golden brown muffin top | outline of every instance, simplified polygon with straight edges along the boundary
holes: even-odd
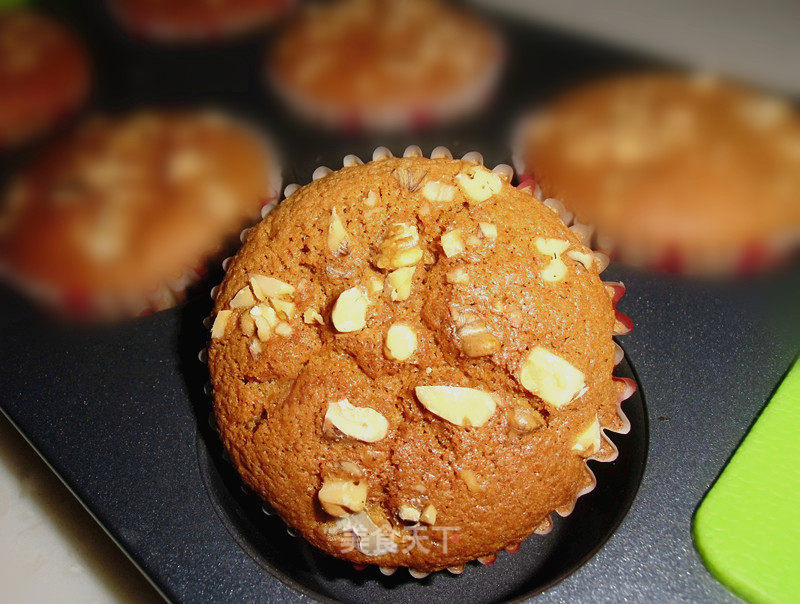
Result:
[[[429,104],[461,92],[484,78],[487,71],[497,64],[501,50],[495,34],[486,24],[445,3],[433,0],[341,0],[333,3],[309,5],[302,14],[280,37],[270,61],[270,68],[283,85],[306,97],[355,112],[381,106],[407,107],[417,105],[421,110]]]
[[[336,171],[296,191],[250,233],[219,288],[209,356],[219,433],[243,479],[311,542],[331,554],[357,562],[429,570],[455,566],[524,540],[557,508],[568,507],[592,479],[584,460],[609,454],[599,426],[621,429],[616,406],[621,390],[612,379],[614,310],[592,254],[549,208],[483,166],[464,160],[407,158],[381,160]],[[364,535],[353,543],[352,530],[381,531],[381,539]],[[408,548],[412,532],[423,535],[424,547]]]
[[[6,196],[6,209],[0,228],[0,260],[15,273],[68,294],[114,298],[139,295],[182,276],[187,269],[198,268],[247,222],[256,218],[265,200],[276,195],[280,186],[274,157],[254,132],[214,112],[141,112],[120,118],[99,117],[88,121],[70,136],[51,147],[14,181]]]
[[[87,94],[90,77],[89,60],[81,44],[72,33],[58,22],[44,15],[25,10],[0,10],[0,101],[0,146],[13,144],[33,133],[42,130],[53,121],[74,108]]]
[[[546,196],[558,197],[583,221],[594,225],[626,254],[647,261],[665,250],[682,253],[689,265],[717,264],[749,247],[798,236],[800,232],[800,117],[788,103],[713,77],[662,73],[644,73],[604,79],[568,92],[538,113],[525,130],[520,151],[521,162],[539,183]]]

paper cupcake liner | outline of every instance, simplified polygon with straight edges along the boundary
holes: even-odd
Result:
[[[107,11],[118,24],[129,34],[139,39],[168,44],[196,43],[234,38],[256,31],[273,23],[292,10],[297,0],[281,0],[271,7],[267,7],[244,14],[234,16],[230,15],[214,23],[201,24],[193,23],[180,24],[167,18],[147,20],[137,22],[119,6],[119,3],[113,0],[106,0]]]
[[[185,301],[191,288],[200,282],[208,274],[208,267],[220,262],[229,246],[224,241],[220,246],[224,251],[210,251],[207,256],[191,266],[184,267],[178,277],[163,283],[154,289],[133,294],[83,294],[60,289],[44,280],[29,276],[0,260],[0,279],[43,307],[59,316],[81,320],[93,320],[110,321],[147,315],[171,308]],[[211,111],[204,114],[209,119],[223,120],[232,127],[244,132],[258,143],[268,161],[264,168],[272,188],[260,197],[260,206],[248,223],[262,219],[279,202],[282,179],[281,159],[277,147],[270,136],[242,120],[225,114]]]
[[[485,69],[460,88],[443,97],[419,103],[392,105],[384,103],[367,108],[353,109],[320,99],[306,93],[287,83],[275,71],[270,64],[271,54],[269,50],[265,59],[264,86],[273,91],[291,111],[301,119],[328,129],[337,130],[385,132],[418,129],[467,117],[478,112],[488,104],[498,84],[506,62],[505,45],[500,35],[494,31],[493,36],[496,57]]]
[[[588,245],[601,252],[613,260],[659,272],[682,275],[747,275],[778,266],[790,258],[800,247],[800,232],[786,235],[778,235],[768,240],[744,246],[732,253],[720,254],[690,254],[677,248],[644,247],[637,249],[623,245],[607,233],[598,232],[582,224],[579,229],[585,229]],[[528,171],[525,160],[526,135],[531,126],[540,116],[540,111],[534,111],[520,118],[512,128],[511,137],[512,164],[519,175],[520,182],[539,192],[536,196],[552,207],[556,206],[565,223],[572,225],[578,224],[575,216],[559,200],[545,197],[534,176]]]
[[[600,426],[601,446],[595,454],[584,459],[586,482],[569,503],[560,506],[544,517],[533,533],[539,535],[547,535],[554,526],[552,513],[565,517],[572,513],[579,498],[591,492],[597,484],[595,476],[587,462],[592,460],[607,463],[618,459],[618,449],[605,432],[627,434],[632,426],[622,408],[622,403],[631,397],[637,390],[636,382],[632,379],[613,376],[613,381],[624,385],[616,403],[616,423],[612,426]],[[633,327],[631,319],[615,309],[625,292],[625,286],[620,282],[603,282],[612,294],[612,302],[617,319],[614,336],[628,334]],[[370,567],[377,567],[380,573],[386,576],[392,575],[400,568],[406,568],[412,578],[420,580],[428,576],[431,572],[406,567],[389,567],[372,564],[351,563],[355,570],[362,571]],[[492,554],[478,557],[474,560],[483,565],[493,565],[501,551],[512,555],[519,550],[521,542],[508,545]],[[514,169],[506,164],[500,164],[491,169],[509,183],[513,180]],[[371,160],[376,161],[395,157],[387,147],[379,146],[373,150]],[[550,206],[574,232],[583,233],[574,227],[575,223],[563,219],[570,217],[562,205],[555,204]],[[430,154],[430,159],[453,158],[453,154],[447,147],[437,146]],[[343,157],[343,168],[366,163],[356,155],[349,154]],[[405,148],[402,157],[423,157],[420,146],[412,145]],[[334,171],[326,166],[320,166],[313,171],[312,182],[324,177]],[[477,150],[466,154],[461,158],[484,165],[483,157]],[[614,367],[624,359],[624,350],[614,341]],[[284,200],[301,188],[300,184],[288,184],[284,190]],[[535,189],[529,178],[521,177],[517,189]],[[466,564],[445,568],[448,573],[458,575],[465,571]],[[208,349],[204,348],[198,352],[198,360],[205,365],[208,361]],[[213,409],[213,392],[210,382],[203,387]],[[214,318],[213,314],[203,320],[203,327],[210,332]],[[262,502],[262,509],[266,515],[275,515],[268,503]],[[216,300],[220,286],[214,286],[210,291],[211,300]],[[251,229],[247,228],[241,232],[240,238],[244,244]],[[223,270],[227,270],[233,257],[228,257],[222,263]],[[212,409],[208,420],[216,431],[216,423]],[[266,216],[277,204],[273,204],[262,211],[262,218]],[[292,528],[287,525],[287,532],[294,537],[302,538]],[[600,272],[608,265],[605,261]]]

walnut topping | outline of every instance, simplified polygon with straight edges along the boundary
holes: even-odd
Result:
[[[486,222],[479,222],[479,228],[481,235],[485,238],[489,240],[495,240],[497,237],[497,228],[494,224]]]
[[[256,301],[252,292],[249,286],[245,286],[238,291],[230,301],[230,308],[234,309],[239,308],[249,308],[253,306]]]
[[[578,436],[571,449],[577,451],[580,456],[588,457],[598,452],[601,447],[601,436],[600,425],[596,414],[593,420]]]
[[[388,431],[388,422],[382,414],[369,407],[359,407],[352,405],[346,398],[329,404],[325,416],[325,422],[331,424],[342,433],[359,441],[371,443],[378,442],[386,436]]]
[[[337,213],[334,206],[331,212],[329,224],[327,241],[329,250],[334,256],[346,255],[349,251],[349,236],[343,223]]]
[[[353,287],[342,292],[333,306],[331,318],[335,328],[340,332],[352,332],[362,330],[366,325],[366,314],[369,303],[369,301],[360,287]]]
[[[398,516],[401,520],[406,522],[415,523],[419,522],[421,514],[420,510],[410,505],[406,504],[401,504],[398,509]]]
[[[465,354],[472,358],[491,355],[500,350],[500,340],[488,331],[484,320],[472,311],[463,311],[456,314],[456,327],[458,336],[461,342],[461,347]]]
[[[432,504],[428,504],[422,511],[420,517],[420,521],[426,524],[431,525],[435,525],[437,517],[437,510]]]
[[[248,312],[246,313],[242,313],[239,320],[241,330],[248,337],[252,336],[255,332],[255,323],[251,314]]]
[[[475,167],[468,173],[460,173],[456,175],[456,182],[470,200],[479,203],[484,202],[501,191],[502,187],[502,181],[497,174],[482,167]]]
[[[416,226],[405,223],[396,223],[390,226],[380,246],[380,253],[376,263],[379,268],[397,268],[415,265],[423,258],[423,251],[419,246],[419,233]]]
[[[307,308],[303,313],[303,319],[304,323],[309,324],[317,323],[320,324],[324,324],[324,320],[322,316],[316,309],[312,308]]]
[[[464,251],[465,247],[464,241],[462,237],[460,229],[454,229],[443,234],[440,239],[440,242],[446,257],[450,258]]]
[[[292,302],[275,297],[269,297],[269,303],[275,311],[278,317],[284,320],[293,320],[296,316],[296,305]]]
[[[353,478],[361,478],[365,475],[356,463],[349,461],[341,461],[339,465],[343,472],[344,472],[349,476]]]
[[[274,331],[277,335],[284,337],[288,337],[292,335],[293,331],[292,327],[288,323],[281,321],[275,326]]]
[[[475,493],[484,491],[485,489],[478,481],[475,474],[472,470],[468,469],[462,469],[457,471],[457,474],[460,479],[464,481],[469,491]]]
[[[520,434],[527,434],[532,432],[541,427],[545,424],[545,420],[539,412],[531,408],[525,404],[521,404],[514,407],[510,410],[508,419],[510,428]]]
[[[422,190],[422,195],[430,201],[437,202],[448,202],[453,200],[456,192],[456,187],[437,181],[427,181]]]
[[[535,245],[538,251],[548,256],[552,256],[552,259],[539,274],[545,282],[557,282],[563,280],[566,276],[568,272],[567,266],[559,256],[569,248],[570,242],[558,239],[549,239],[540,237],[535,240]]]
[[[424,407],[436,415],[449,422],[459,426],[483,426],[492,416],[497,408],[494,396],[487,392],[471,388],[451,386],[416,386],[415,394]]]
[[[424,169],[413,167],[408,168],[404,167],[401,167],[394,170],[392,174],[402,188],[411,193],[415,192],[419,189],[421,184],[427,173]]]
[[[377,298],[384,289],[384,279],[380,274],[369,271],[365,277],[364,282],[366,291],[369,297],[373,298]]]
[[[253,339],[249,344],[248,348],[250,353],[253,358],[257,358],[260,354],[262,352],[262,348],[261,341],[257,339]]]
[[[250,280],[251,284],[256,284],[264,298],[258,298],[263,299],[269,297],[292,296],[295,291],[294,286],[274,278],[261,275],[251,275]]]
[[[413,355],[416,350],[418,345],[416,333],[411,327],[402,323],[396,323],[391,326],[387,332],[385,340],[384,351],[388,358],[397,361],[404,361]]]
[[[365,198],[364,202],[366,206],[372,208],[376,206],[378,201],[378,195],[374,191],[370,190]]]
[[[448,283],[455,284],[467,284],[469,281],[469,276],[467,272],[461,267],[457,267],[451,271],[446,274],[446,279]]]
[[[557,408],[561,408],[581,394],[585,386],[584,374],[564,359],[541,346],[537,346],[531,350],[524,360],[519,373],[519,381],[526,390],[541,398],[544,402]]]
[[[361,481],[357,482],[339,479],[327,479],[323,484],[318,494],[318,498],[323,509],[330,515],[341,518],[363,510],[366,504],[367,492],[367,484]]]
[[[554,258],[559,256],[568,249],[570,245],[569,241],[561,240],[560,239],[544,238],[539,237],[533,242],[539,252],[545,255],[554,257]]]
[[[262,341],[267,341],[271,337],[273,328],[279,323],[277,316],[273,308],[265,304],[261,304],[252,308],[249,313],[252,317],[255,324],[258,339]]]
[[[402,301],[406,300],[410,297],[413,281],[413,277],[415,270],[415,266],[409,267],[402,267],[391,272],[387,277],[387,283],[390,289],[390,297],[392,301]]]
[[[228,322],[232,313],[232,310],[222,310],[217,313],[211,331],[211,339],[217,339],[223,337]]]

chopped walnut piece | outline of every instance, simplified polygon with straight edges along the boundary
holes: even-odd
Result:
[[[536,346],[529,353],[523,361],[519,373],[519,381],[524,388],[540,398],[546,403],[560,409],[581,394],[585,386],[584,374],[563,358],[541,346]]]
[[[525,404],[521,404],[513,407],[509,412],[509,427],[520,434],[527,434],[532,432],[541,427],[545,424],[545,420],[539,412],[531,408]]]
[[[437,510],[432,504],[428,504],[422,511],[420,517],[420,522],[430,525],[435,525],[437,517]]]
[[[382,440],[388,434],[388,420],[379,412],[369,407],[354,406],[346,398],[328,404],[325,416],[325,421],[331,424],[342,433],[355,439],[364,442],[373,443]]]
[[[455,284],[467,284],[469,281],[469,276],[467,272],[461,267],[457,267],[451,271],[446,274],[446,279],[448,283]]]
[[[487,200],[501,191],[502,187],[502,181],[497,174],[482,167],[475,167],[468,173],[462,172],[456,175],[456,182],[470,200],[479,203]]]
[[[377,266],[383,269],[387,268],[391,269],[415,265],[423,258],[423,251],[419,246],[419,233],[416,226],[405,223],[395,223],[388,228],[386,235],[380,245],[380,252],[377,262]]]
[[[401,167],[394,170],[392,174],[402,188],[412,193],[416,192],[420,187],[427,173],[424,169],[413,167],[408,168],[404,167]]]
[[[395,270],[388,274],[386,281],[390,289],[390,297],[392,301],[402,301],[406,300],[410,297],[415,267],[403,267]]]
[[[421,514],[420,510],[414,507],[407,504],[401,504],[398,509],[398,517],[403,521],[408,522],[415,523],[419,522]]]
[[[367,486],[365,482],[356,482],[339,479],[329,479],[324,482],[318,494],[318,498],[323,509],[329,514],[336,517],[345,517],[352,513],[360,512],[365,507],[367,495]]]
[[[499,351],[501,346],[500,341],[496,336],[489,332],[483,319],[471,311],[463,311],[457,313],[455,318],[456,322],[457,333],[461,343],[461,347],[466,355],[473,358],[491,355]]]
[[[320,324],[324,324],[324,320],[322,316],[316,309],[312,308],[307,308],[303,313],[303,319],[304,323],[309,324],[316,323]]]
[[[581,431],[571,449],[577,451],[580,456],[588,457],[598,452],[601,447],[602,441],[600,425],[596,414],[594,418],[585,429]]]
[[[292,302],[275,297],[269,298],[269,302],[279,318],[286,320],[293,320],[296,316],[296,305]]]
[[[379,199],[378,195],[374,191],[370,190],[364,200],[366,206],[372,208],[377,205]]]
[[[366,314],[369,303],[369,301],[360,287],[353,287],[342,292],[335,303],[331,315],[334,326],[339,332],[352,332],[362,330],[366,325]]]
[[[462,237],[460,229],[454,229],[443,234],[440,239],[441,245],[446,257],[450,258],[464,251],[465,247],[464,241]]]
[[[211,331],[211,339],[218,339],[224,336],[225,329],[232,313],[232,310],[222,310],[217,313]]]
[[[416,386],[415,394],[424,407],[436,415],[449,422],[459,426],[482,426],[494,415],[496,408],[495,396],[485,391],[471,388],[451,386]]]
[[[248,337],[252,336],[255,332],[255,323],[252,316],[249,312],[241,314],[239,321],[242,332]]]
[[[291,296],[295,293],[295,287],[276,278],[260,275],[251,275],[250,279],[251,283],[255,282],[265,297]]]
[[[458,477],[465,483],[469,491],[475,493],[484,491],[485,489],[478,481],[474,472],[469,469],[461,469],[457,471]]]
[[[275,326],[274,331],[277,335],[284,337],[288,337],[292,335],[293,331],[292,327],[288,323],[281,321]]]
[[[422,195],[430,201],[437,202],[448,202],[453,200],[456,192],[456,187],[448,184],[436,181],[427,181],[422,190]]]
[[[494,224],[486,222],[479,222],[479,229],[482,236],[489,240],[496,240],[498,232],[497,228]]]
[[[384,351],[386,355],[389,359],[402,362],[406,360],[413,355],[417,348],[418,344],[416,332],[408,325],[401,323],[395,323],[388,329],[385,340]]]
[[[341,256],[349,253],[349,236],[342,221],[338,215],[334,206],[331,212],[329,224],[327,242],[329,251],[335,256]]]
[[[250,308],[257,302],[249,286],[245,286],[238,291],[231,300],[229,305],[231,309],[242,308]]]

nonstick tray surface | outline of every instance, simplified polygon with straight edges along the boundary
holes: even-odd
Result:
[[[502,553],[493,567],[470,564],[460,577],[441,572],[419,582],[402,571],[388,578],[371,569],[361,572],[321,554],[290,534],[278,517],[265,515],[257,498],[242,488],[209,421],[210,403],[204,391],[208,370],[196,359],[208,336],[201,323],[212,307],[207,291],[221,273],[212,269],[205,292],[177,308],[107,327],[69,327],[49,320],[12,291],[0,290],[0,333],[4,363],[0,378],[0,407],[116,541],[169,599],[179,601],[306,601],[326,598],[353,601],[500,601],[536,595],[546,601],[593,601],[736,600],[704,570],[691,544],[690,522],[696,507],[800,348],[800,270],[795,266],[756,279],[710,282],[652,274],[611,264],[603,279],[624,281],[628,290],[619,307],[635,320],[634,332],[620,340],[627,355],[616,373],[637,379],[640,391],[622,406],[633,426],[629,435],[611,435],[621,454],[612,464],[590,463],[599,483],[547,537],[532,536],[515,555]],[[208,47],[158,48],[122,37],[99,5],[88,3],[69,7],[52,5],[86,37],[95,58],[97,82],[92,108],[113,111],[145,106],[213,104],[243,116],[271,132],[282,151],[284,183],[307,183],[318,164],[336,168],[348,152],[367,158],[379,143],[400,154],[407,144],[420,144],[425,152],[442,143],[458,154],[479,149],[489,165],[510,162],[508,139],[514,121],[522,111],[585,78],[622,69],[656,65],[654,61],[536,27],[498,20],[508,39],[509,62],[497,101],[481,116],[440,130],[378,138],[320,132],[291,118],[263,87],[257,75],[268,36]],[[8,174],[35,153],[35,146],[1,159],[3,174]]]

